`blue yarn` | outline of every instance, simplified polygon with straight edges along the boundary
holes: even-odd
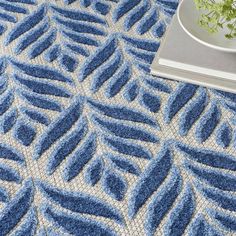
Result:
[[[113,198],[118,201],[122,201],[127,190],[127,183],[124,178],[120,175],[114,172],[109,171],[111,170],[106,170],[104,175],[103,178],[103,182],[102,184],[105,192]]]
[[[198,88],[197,86],[190,84],[182,84],[170,95],[165,111],[165,116],[164,116],[166,123],[170,123],[170,122],[179,111],[194,95]]]
[[[74,178],[81,172],[84,167],[92,158],[95,153],[97,144],[96,141],[96,136],[93,132],[86,140],[81,147],[76,150],[73,156],[70,157],[64,170],[64,178],[66,181],[70,181]]]
[[[120,3],[118,8],[114,11],[113,16],[115,22],[116,22],[127,13],[134,7],[138,5],[141,1],[142,0],[135,0],[131,1],[127,0],[122,0],[121,3]]]
[[[67,111],[63,114],[53,123],[51,125],[47,132],[45,133],[44,137],[42,137],[39,143],[37,148],[37,152],[38,156],[40,156],[48,149],[49,149],[52,144],[58,139],[64,135],[80,117],[83,108],[81,99],[76,99],[75,101]]]
[[[145,106],[149,111],[150,109],[150,111],[155,113],[159,111],[161,103],[160,102],[160,97],[158,96],[152,95],[151,93],[144,91],[141,98],[141,104]]]
[[[144,1],[143,4],[139,5],[139,6],[134,8],[129,14],[125,21],[124,26],[125,30],[129,31],[133,26],[136,23],[143,17],[150,8],[150,2],[148,1]]]
[[[52,6],[52,9],[56,12],[67,18],[69,18],[73,20],[89,22],[93,23],[104,24],[105,26],[106,22],[106,21],[100,17],[94,14],[89,13],[76,10],[77,11],[72,10],[68,10],[64,9],[54,6]]]
[[[103,15],[107,15],[108,14],[110,10],[110,6],[109,5],[102,2],[98,2],[100,1],[96,2],[94,6],[97,11]]]
[[[216,127],[220,120],[221,116],[221,112],[217,104],[213,101],[210,108],[201,118],[196,128],[196,137],[199,142],[203,142],[207,140],[209,137],[214,131]]]
[[[79,213],[83,213],[97,216],[101,216],[115,221],[120,224],[124,223],[123,222],[123,217],[117,211],[114,206],[110,205],[104,201],[87,194],[82,193],[73,191],[73,192],[66,191],[62,189],[58,189],[51,186],[47,184],[42,182],[38,182],[37,186],[38,185],[42,193],[48,198],[52,201],[60,206],[69,210],[73,212]]]
[[[165,228],[165,234],[172,236],[182,236],[191,219],[194,213],[195,207],[195,199],[193,191],[189,185],[186,186],[188,187],[185,187],[183,195],[181,199],[175,207],[171,211],[170,216],[168,220],[168,222]]]
[[[13,149],[7,145],[2,143],[0,145],[0,158],[2,158],[8,160],[12,160],[20,163],[24,163],[25,160],[21,153],[19,153],[19,151]]]
[[[61,63],[66,70],[70,72],[74,72],[78,65],[78,63],[76,59],[66,54],[63,54],[61,57]]]
[[[23,111],[27,116],[33,120],[38,122],[39,123],[43,124],[47,126],[50,124],[50,121],[48,117],[44,114],[38,112],[38,111],[31,109],[24,108]]]
[[[61,50],[60,45],[57,44],[53,46],[48,49],[45,54],[45,59],[50,62],[52,62],[58,58],[61,52]]]
[[[75,215],[77,216],[70,215],[63,212],[59,212],[58,210],[54,210],[52,207],[48,206],[44,208],[43,213],[47,218],[48,219],[53,222],[58,226],[62,228],[67,232],[73,235],[79,236],[80,235],[101,236],[114,236],[116,235],[111,229],[104,225],[93,220],[89,220],[81,216]]]
[[[32,182],[28,180],[29,181],[25,181],[22,187],[6,206],[3,210],[0,215],[0,231],[2,235],[7,235],[18,223],[21,219],[27,212],[30,209],[31,203],[33,199],[34,190],[33,189]]]
[[[136,100],[134,99],[138,96],[139,92],[139,86],[137,81],[132,81],[128,83],[125,89],[125,92],[124,97],[130,102],[134,100]]]
[[[132,190],[132,194],[129,203],[129,214],[131,218],[134,218],[135,216],[138,212],[140,208],[144,205],[147,200],[155,191],[162,183],[168,174],[172,165],[172,156],[170,151],[168,147],[164,146],[156,158],[152,160],[146,169],[140,177],[139,180]]]
[[[31,29],[41,21],[44,17],[46,13],[46,9],[45,6],[41,6],[40,8],[31,15],[25,18],[24,19],[23,21],[16,25],[18,26],[12,30],[8,36],[6,40],[6,45],[10,44],[13,41],[19,37],[23,34]],[[1,4],[0,6],[1,8]]]
[[[140,158],[147,159],[151,159],[151,153],[146,149],[139,145],[129,142],[128,141],[116,138],[105,137],[104,140],[112,149],[119,152],[119,153],[128,155]]]
[[[66,31],[62,31],[63,35],[64,35],[68,38],[74,42],[75,42],[79,44],[83,44],[93,46],[99,46],[99,40],[96,40],[91,37],[90,37],[87,35],[82,35]]]
[[[17,127],[15,129],[15,135],[16,139],[20,141],[23,145],[28,146],[32,143],[36,135],[36,131],[35,128],[30,125],[26,124],[22,122],[22,123],[17,124]]]
[[[217,140],[218,145],[222,146],[223,148],[227,148],[229,146],[232,139],[232,129],[229,124],[225,122],[225,123],[222,124],[217,131],[216,138],[217,136],[216,142]]]
[[[148,16],[143,17],[143,18],[140,22],[137,28],[137,32],[141,35],[142,35],[149,31],[155,24],[158,20],[158,16],[159,17],[157,9],[153,9],[148,15]]]
[[[16,74],[15,73],[14,78],[16,81],[20,82],[20,84],[25,86],[29,89],[36,93],[50,95],[52,95],[60,97],[64,97],[68,98],[71,96],[70,92],[67,91],[63,88],[50,83],[46,83],[20,76]]]
[[[61,163],[69,154],[73,152],[73,151],[76,147],[81,141],[84,137],[87,132],[87,121],[84,119],[83,119],[77,123],[75,129],[61,141],[59,145],[57,145],[53,152],[50,156],[48,161],[47,170],[49,174],[53,174],[53,173],[56,169]]]
[[[146,231],[148,236],[153,236],[157,228],[158,227],[165,216],[171,208],[176,200],[176,199],[180,193],[182,185],[182,180],[179,172],[174,168],[171,172],[171,176],[169,180],[158,191],[154,196],[151,202],[148,207],[147,216],[145,226]]]
[[[86,170],[85,175],[86,182],[90,184],[92,186],[96,185],[100,179],[101,179],[104,167],[104,164],[101,158],[96,158],[98,159],[93,160]]]
[[[19,172],[16,170],[5,164],[1,163],[0,164],[0,179],[4,181],[19,183],[21,182],[21,178]]]
[[[29,54],[30,59],[33,59],[40,55],[53,44],[56,39],[57,30],[51,30],[46,36],[38,40],[37,41],[33,46],[30,51]]]
[[[3,119],[2,124],[2,131],[3,133],[7,133],[12,128],[16,122],[18,115],[17,110],[14,109],[10,111],[11,112],[6,113]]]
[[[120,91],[129,80],[131,77],[132,73],[131,69],[129,65],[131,64],[127,63],[126,64],[122,66],[118,73],[114,75],[109,83],[108,87],[106,91],[106,96],[110,98],[113,97],[119,93]]]
[[[46,33],[49,28],[49,26],[48,21],[44,21],[44,22],[32,31],[31,31],[26,35],[25,35],[23,39],[19,41],[15,50],[15,53],[18,54],[19,54],[24,50],[31,45],[36,41],[45,33]]]
[[[115,167],[124,172],[136,175],[140,175],[141,172],[139,167],[133,162],[130,160],[129,159],[118,156],[114,156],[114,155],[109,154],[105,156],[107,157],[105,158],[109,158],[112,162],[114,166]]]
[[[107,120],[103,119],[102,119],[99,117],[94,115],[93,114],[92,119],[95,123],[96,124],[98,124],[104,129],[110,133],[114,135],[122,138],[138,140],[147,142],[156,143],[158,142],[158,138],[153,134],[142,129],[134,126],[129,125],[129,126],[125,124]]]
[[[125,120],[134,122],[147,124],[151,126],[157,126],[157,124],[155,120],[151,117],[140,111],[134,109],[130,109],[126,107],[118,106],[110,106],[103,104],[101,104],[92,100],[88,100],[88,103],[95,109],[102,114],[107,116],[113,118],[120,120]]]

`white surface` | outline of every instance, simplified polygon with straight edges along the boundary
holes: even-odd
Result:
[[[227,53],[219,51],[206,47],[189,37],[181,27],[175,15],[172,21],[165,36],[164,41],[162,41],[161,46],[158,53],[160,59],[159,64],[160,64],[178,69],[186,70],[191,72],[195,72],[203,74],[210,76],[232,80],[236,80],[236,54],[232,53]]]
[[[151,66],[151,73],[155,75],[191,83],[235,93],[236,91],[236,81],[232,81],[236,79],[236,54],[222,52],[206,47],[189,37],[180,26],[176,16],[174,16],[171,24],[168,28],[157,54]],[[201,68],[206,68],[215,70],[216,72],[214,76],[204,75],[202,70],[198,69],[197,71],[191,70],[185,70],[191,68],[191,65],[196,65]],[[219,77],[217,71],[233,74],[229,79],[223,79]],[[164,60],[165,64],[159,64],[159,60]],[[181,62],[181,66],[177,65]]]
[[[225,34],[228,33],[228,29],[226,27],[224,30],[220,30],[219,32],[214,34],[210,34],[207,30],[198,25],[198,21],[200,12],[196,9],[195,5],[194,0],[182,0],[182,1],[179,5],[177,12],[178,19],[180,23],[180,24],[186,32],[188,34],[194,39],[203,44],[206,46],[219,50],[227,52],[232,52],[236,53],[236,38],[230,40],[225,38]]]

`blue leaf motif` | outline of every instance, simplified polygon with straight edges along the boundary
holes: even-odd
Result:
[[[0,146],[0,158],[2,158],[8,160],[12,160],[20,163],[24,163],[25,161],[25,160],[21,153],[17,150],[15,150],[9,146],[3,143],[1,143]]]
[[[98,50],[93,57],[88,60],[84,65],[81,70],[81,74],[79,78],[82,81],[88,77],[91,73],[101,65],[114,53],[117,46],[117,42],[115,38],[111,38],[105,43],[104,47]]]
[[[18,54],[19,54],[27,48],[36,41],[45,33],[46,33],[49,28],[49,25],[47,17],[45,22],[45,20],[37,26],[36,27],[35,29],[31,30],[27,33],[21,41],[20,39],[15,49],[15,53]]]
[[[109,84],[106,90],[106,93],[107,97],[111,98],[118,94],[128,81],[130,80],[132,72],[131,71],[131,67],[129,63],[125,64],[127,65],[122,66],[119,72],[112,77],[112,79]]]
[[[93,220],[89,220],[83,217],[76,215],[78,216],[72,216],[74,215],[64,213],[54,209],[50,206],[46,206],[48,207],[44,207],[43,212],[44,216],[48,217],[47,218],[58,226],[62,228],[67,232],[73,235],[81,235],[102,236],[115,236],[116,234],[109,228],[102,224],[98,222]]]
[[[54,142],[65,134],[79,118],[82,112],[83,108],[83,107],[81,99],[77,99],[71,106],[68,110],[65,111],[65,112],[55,123],[51,124],[51,125],[45,135],[40,141],[37,148],[37,153],[38,157],[42,155],[45,151],[49,149]]]
[[[150,152],[141,146],[137,144],[132,143],[125,140],[114,138],[105,137],[104,140],[112,149],[119,152],[119,153],[137,157],[140,158],[147,159],[151,159],[151,155]]]
[[[161,21],[158,22],[154,28],[153,31],[154,36],[161,38],[162,37],[166,30],[166,26],[165,22],[161,20]]]
[[[195,208],[195,199],[193,191],[190,186],[187,185],[184,190],[183,196],[173,210],[171,211],[170,216],[166,225],[165,230],[166,234],[172,236],[179,236],[183,235],[183,234],[193,215]]]
[[[77,22],[70,20],[64,20],[63,18],[55,17],[54,18],[55,22],[60,25],[66,27],[68,29],[78,33],[84,33],[96,35],[101,36],[107,35],[106,34],[103,29],[100,28],[87,23]]]
[[[205,113],[199,121],[197,126],[196,129],[196,138],[200,141],[198,142],[203,142],[207,140],[213,132],[220,120],[221,116],[221,112],[218,106],[213,102],[212,101],[210,109]]]
[[[197,121],[204,110],[206,106],[208,101],[207,96],[205,89],[200,88],[199,90],[199,94],[197,98],[189,103],[189,104],[186,108],[181,115],[179,125],[179,131],[181,136],[187,135],[188,132],[196,121]]]
[[[228,230],[232,233],[233,233],[232,231],[236,232],[236,217],[229,215],[229,214],[214,210],[211,210],[211,216],[218,222],[220,226],[227,230]]]
[[[138,96],[139,90],[139,86],[137,81],[130,81],[132,82],[128,83],[125,89],[124,96],[129,102],[133,101]]]
[[[99,72],[94,76],[92,86],[91,84],[91,89],[93,92],[97,92],[104,83],[111,78],[120,66],[122,61],[123,57],[120,51],[121,50],[117,50],[105,65],[100,67],[99,70]]]
[[[93,132],[86,140],[85,142],[79,149],[75,151],[74,155],[69,158],[66,166],[64,170],[64,178],[66,181],[70,181],[78,175],[84,167],[92,158],[95,152],[96,148],[96,136]]]
[[[87,35],[82,35],[78,34],[65,31],[62,32],[64,36],[68,38],[74,42],[78,44],[83,44],[93,46],[98,46],[100,45],[99,40],[96,40],[91,37],[90,37]]]
[[[60,142],[55,149],[54,154],[53,152],[49,158],[47,168],[48,174],[53,174],[54,172],[61,163],[69,154],[73,152],[73,151],[81,140],[82,140],[87,132],[87,121],[83,119],[77,124],[76,123],[75,129]]]
[[[146,108],[152,112],[154,112],[155,113],[159,111],[161,103],[160,105],[160,97],[158,96],[156,96],[148,92],[144,91],[142,95],[141,102]]]
[[[36,230],[38,222],[37,223],[36,213],[34,208],[31,208],[27,214],[26,217],[25,221],[18,227],[16,232],[14,232],[14,236],[27,236],[25,235],[31,236],[35,235]]]
[[[8,91],[10,92],[6,92],[8,93],[3,95],[5,96],[1,97],[0,102],[0,116],[4,114],[11,106],[14,100],[14,96],[12,92],[13,91]]]
[[[56,60],[59,56],[61,52],[61,48],[60,45],[56,44],[57,45],[54,45],[47,50],[44,55],[45,55],[45,59],[49,62],[52,62]]]
[[[207,188],[200,185],[202,184],[198,184],[197,187],[203,194],[206,197],[215,203],[222,208],[224,208],[224,209],[236,212],[236,197],[232,194],[228,192],[223,191],[215,188]]]
[[[116,221],[117,223],[122,224],[123,222],[123,218],[117,210],[112,206],[101,200],[90,195],[78,192],[71,192],[60,189],[55,188],[47,184],[42,182],[38,182],[38,184],[42,193],[49,199],[62,207],[77,213],[84,213],[97,216],[101,216]]]
[[[159,10],[155,8],[152,8],[140,21],[139,26],[138,24],[137,29],[136,31],[141,35],[145,34],[147,32],[157,23],[159,16]]]
[[[157,42],[153,40],[151,41],[152,40],[148,40],[142,39],[142,40],[134,38],[131,38],[126,36],[122,36],[123,39],[131,46],[135,48],[136,48],[152,52],[156,52],[158,49],[160,45],[159,42]]]
[[[229,170],[236,171],[236,161],[235,157],[228,155],[227,154],[209,150],[207,149],[203,149],[195,148],[185,145],[181,143],[177,143],[176,146],[179,150],[186,154],[186,157],[190,158],[190,159],[209,166]]]
[[[36,135],[36,131],[34,127],[33,128],[30,124],[26,124],[22,122],[18,122],[17,127],[15,129],[15,138],[21,143],[26,146],[29,146],[33,141]]]
[[[218,232],[208,223],[203,215],[199,214],[191,225],[190,232],[190,234],[188,235],[197,236],[203,235],[216,236],[221,236],[223,235]]]
[[[106,120],[102,119],[97,116],[93,115],[92,120],[96,123],[94,124],[99,124],[102,128],[118,137],[129,139],[139,140],[149,142],[155,143],[159,141],[158,140],[157,137],[153,134],[151,133],[134,126],[130,126],[120,123]]]
[[[170,122],[178,112],[182,109],[185,104],[189,102],[189,101],[194,95],[198,88],[197,86],[190,84],[181,84],[171,95],[168,101],[165,111],[165,119],[166,123],[170,123]]]
[[[122,171],[130,173],[135,175],[139,175],[141,172],[139,167],[134,163],[127,159],[122,157],[116,156],[109,154],[107,154],[106,157],[110,159],[113,163],[115,167]]]
[[[48,117],[47,116],[32,109],[22,108],[22,110],[28,117],[37,122],[41,124],[43,124],[47,126],[48,124],[49,126],[50,121]]]
[[[42,6],[33,13],[33,14],[25,18],[21,23],[17,25],[17,27],[13,29],[10,33],[7,38],[6,44],[8,45],[10,43],[14,40],[16,39],[29,30],[39,23],[44,17],[46,13],[46,9],[45,6]]]
[[[18,171],[12,168],[5,164],[1,163],[0,164],[0,179],[4,181],[14,182],[19,183],[21,182],[21,179],[20,175]]]
[[[196,177],[212,186],[213,186],[222,190],[231,191],[236,191],[236,177],[233,175],[229,174],[225,174],[219,171],[219,170],[208,169],[201,167],[200,169],[199,167],[188,163],[186,166],[186,168],[192,172]]]
[[[16,122],[18,115],[17,111],[15,110],[17,109],[14,109],[9,112],[7,112],[3,118],[2,123],[2,129],[3,133],[6,133],[13,127]]]
[[[139,210],[145,203],[150,196],[155,192],[165,179],[169,172],[172,165],[172,156],[171,152],[167,146],[164,146],[155,159],[153,159],[141,176],[138,182],[134,188],[129,203],[129,213],[132,218],[136,215]]]
[[[154,77],[156,78],[154,79],[147,79],[146,78],[145,83],[148,85],[152,88],[162,92],[169,93],[171,93],[172,90],[171,87],[166,84],[165,83],[162,79]]]
[[[147,231],[147,235],[149,236],[154,235],[156,229],[160,224],[162,220],[165,216],[169,210],[170,210],[176,199],[180,193],[182,185],[182,181],[178,171],[177,170],[173,168],[172,171],[171,176],[167,183],[163,186],[153,198],[153,199],[148,207],[148,215],[146,219],[146,223],[145,226]]]
[[[101,179],[104,167],[104,166],[103,162],[101,158],[98,158],[91,162],[91,163],[86,170],[85,177],[86,181],[91,185],[93,186]]]
[[[29,55],[30,59],[33,59],[40,55],[54,43],[56,39],[57,31],[54,29],[53,29],[42,38],[41,38],[34,44],[30,50]]]
[[[36,78],[52,80],[64,82],[68,83],[72,83],[72,80],[69,78],[61,74],[61,72],[54,70],[44,66],[38,65],[33,65],[20,63],[12,60],[11,63],[18,69],[22,71],[26,74],[30,76],[36,77]]]
[[[106,193],[116,200],[118,201],[122,201],[127,190],[127,184],[124,178],[120,175],[116,173],[109,170],[106,170],[104,175],[103,178],[103,187]]]
[[[2,187],[0,187],[0,201],[3,202],[7,202],[9,199],[9,195],[6,189]]]
[[[147,115],[141,112],[134,109],[131,110],[131,109],[125,107],[113,106],[104,105],[91,100],[87,100],[90,105],[101,113],[109,117],[110,117],[121,120],[133,121],[134,122],[147,124],[153,126],[157,126],[157,122]]]
[[[62,109],[61,105],[56,101],[52,99],[48,98],[45,98],[45,96],[37,95],[39,94],[32,93],[28,91],[26,92],[27,91],[20,92],[19,90],[19,95],[29,103],[34,106],[40,108],[48,110],[56,111],[60,112]]]
[[[232,139],[232,129],[229,124],[225,122],[225,123],[222,124],[217,131],[216,138],[217,143],[224,148],[227,148],[229,146]]]
[[[103,2],[96,2],[94,6],[97,12],[98,12],[103,15],[107,15],[109,13],[110,9],[110,5],[107,4]]]
[[[126,0],[122,0],[119,4],[115,11],[114,10],[113,17],[115,22],[116,22],[122,17],[136,6],[142,1],[140,0],[132,0],[134,1]]]
[[[33,187],[32,182],[28,180],[29,181],[25,181],[22,187],[18,193],[15,196],[6,206],[2,211],[0,214],[0,231],[3,235],[7,235],[18,223],[25,214],[29,211],[33,197],[34,191]]]
[[[136,23],[143,17],[150,8],[150,2],[148,1],[144,1],[146,2],[142,2],[144,3],[138,6],[138,7],[133,9],[126,18],[124,25],[125,30],[129,31],[133,26]]]
[[[63,9],[56,6],[52,6],[52,9],[56,12],[67,18],[69,18],[73,20],[89,22],[101,24],[106,24],[106,21],[102,18],[94,14],[91,14],[87,12],[77,11]]]

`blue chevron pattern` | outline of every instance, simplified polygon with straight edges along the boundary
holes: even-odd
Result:
[[[31,0],[0,0],[0,39],[2,47],[0,51],[0,236],[14,235],[21,236],[43,236],[68,235],[103,236],[128,235],[205,236],[236,235],[236,98],[235,94],[177,82],[150,75],[150,66],[160,45],[162,37],[178,5],[178,0],[59,0],[55,1]]]

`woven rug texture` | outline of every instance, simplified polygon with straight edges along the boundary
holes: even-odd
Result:
[[[0,236],[54,236],[58,235],[101,236],[232,236],[236,234],[236,95],[229,93],[178,82],[150,75],[150,66],[161,43],[163,35],[178,5],[178,1],[172,0],[0,0]]]

